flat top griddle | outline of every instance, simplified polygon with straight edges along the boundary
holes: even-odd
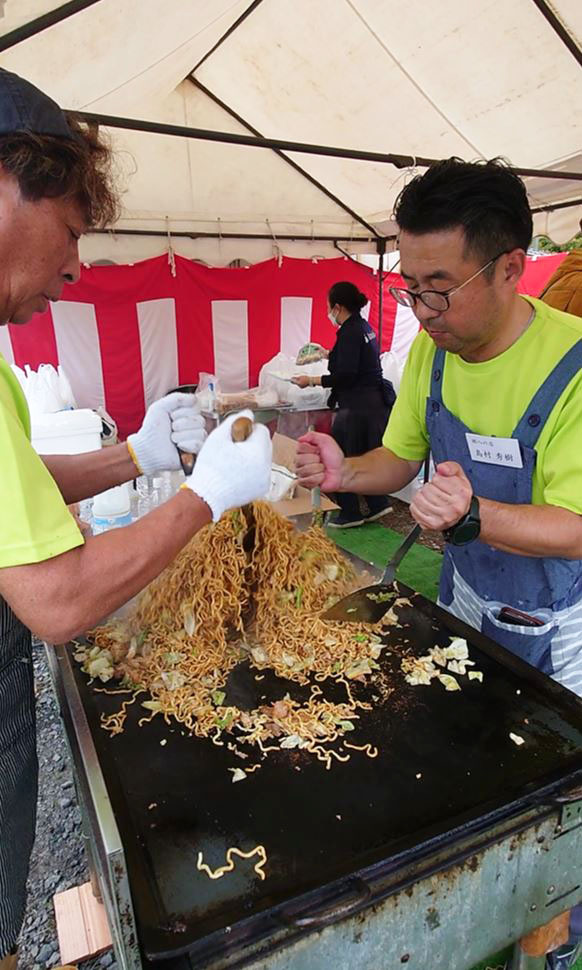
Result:
[[[460,834],[550,797],[554,790],[579,784],[582,777],[582,700],[422,597],[401,586],[413,603],[399,612],[404,628],[390,628],[380,663],[384,679],[398,689],[383,699],[376,686],[355,686],[354,695],[365,701],[380,696],[370,713],[363,712],[348,741],[378,746],[376,760],[352,750],[349,763],[334,763],[331,770],[304,751],[290,750],[269,754],[258,771],[234,785],[229,770],[261,759],[243,762],[224,747],[187,736],[177,724],[171,728],[158,717],[140,729],[136,721],[145,714],[138,701],[129,708],[124,733],[112,738],[99,726],[100,715],[118,709],[120,698],[94,692],[76,663],[75,675],[124,846],[141,946],[149,959],[157,960],[194,950],[201,956],[224,944],[226,926],[230,945],[249,938],[273,907],[292,908],[303,894],[312,894],[370,867],[393,867],[439,840],[460,838]],[[468,638],[471,657],[484,675],[483,683],[459,677],[463,690],[449,693],[439,684],[411,687],[399,670],[404,649],[420,656],[437,644],[445,646],[454,634]],[[268,673],[258,682],[256,672],[243,663],[229,676],[227,701],[246,707],[282,698],[288,690],[292,697],[306,697],[310,691]],[[213,869],[225,863],[226,850],[233,845],[247,851],[263,843],[268,856],[264,883],[255,874],[252,861],[236,860],[235,870],[214,882],[195,867],[199,850]],[[345,699],[344,687],[327,684],[323,688],[330,699]],[[526,739],[519,747],[508,737],[511,731]]]

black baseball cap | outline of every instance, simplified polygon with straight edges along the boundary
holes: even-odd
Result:
[[[24,131],[44,135],[49,135],[74,139],[74,134],[68,124],[64,113],[58,104],[31,83],[15,74],[0,68],[0,135]]]

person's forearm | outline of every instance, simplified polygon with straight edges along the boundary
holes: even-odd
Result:
[[[65,502],[69,504],[77,502],[137,477],[139,473],[126,444],[119,444],[104,448],[98,451],[75,455],[60,455],[42,456],[43,461],[57,484]]]
[[[480,498],[481,533],[480,540],[502,551],[530,557],[554,557],[570,559],[582,559],[582,517],[571,511],[551,505],[513,505]]]
[[[54,643],[62,642],[95,625],[138,593],[166,567],[197,531],[211,521],[211,512],[208,506],[192,492],[183,488],[177,495],[132,525],[92,537],[83,545],[45,562],[8,568],[0,570],[0,592],[25,625],[41,638]]]
[[[400,458],[387,448],[380,447],[359,457],[345,459],[340,491],[361,494],[389,494],[397,491],[404,487],[417,475],[422,463],[418,461],[409,461]]]

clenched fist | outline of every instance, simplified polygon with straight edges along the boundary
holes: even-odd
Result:
[[[425,530],[442,531],[454,525],[468,512],[473,494],[472,485],[458,462],[448,461],[437,465],[435,474],[430,482],[423,485],[415,495],[410,505],[410,512],[415,521]]]
[[[299,484],[309,489],[319,486],[326,492],[332,492],[340,490],[341,486],[345,459],[342,451],[335,441],[331,436],[317,432],[308,432],[298,440],[296,460],[296,468]]]

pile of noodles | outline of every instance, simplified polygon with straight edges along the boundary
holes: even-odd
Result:
[[[322,747],[353,729],[358,709],[369,707],[354,699],[349,682],[366,679],[376,667],[381,648],[380,636],[370,627],[321,620],[320,612],[358,585],[351,565],[318,526],[301,533],[264,502],[227,513],[219,522],[202,530],[163,573],[143,592],[131,617],[111,622],[91,632],[88,645],[78,645],[76,656],[89,676],[104,682],[112,680],[132,694],[117,713],[103,719],[103,726],[113,734],[122,731],[128,705],[138,697],[146,711],[144,721],[160,713],[170,724],[172,718],[200,737],[210,737],[218,744],[223,734],[232,742],[256,745],[263,751],[270,740],[278,747],[304,747],[329,765],[333,753]],[[245,658],[259,671],[267,667],[288,680],[312,686],[308,702],[285,699],[247,712],[226,704],[225,684],[229,671]],[[334,704],[324,698],[320,685],[329,678],[344,684],[346,701]]]

